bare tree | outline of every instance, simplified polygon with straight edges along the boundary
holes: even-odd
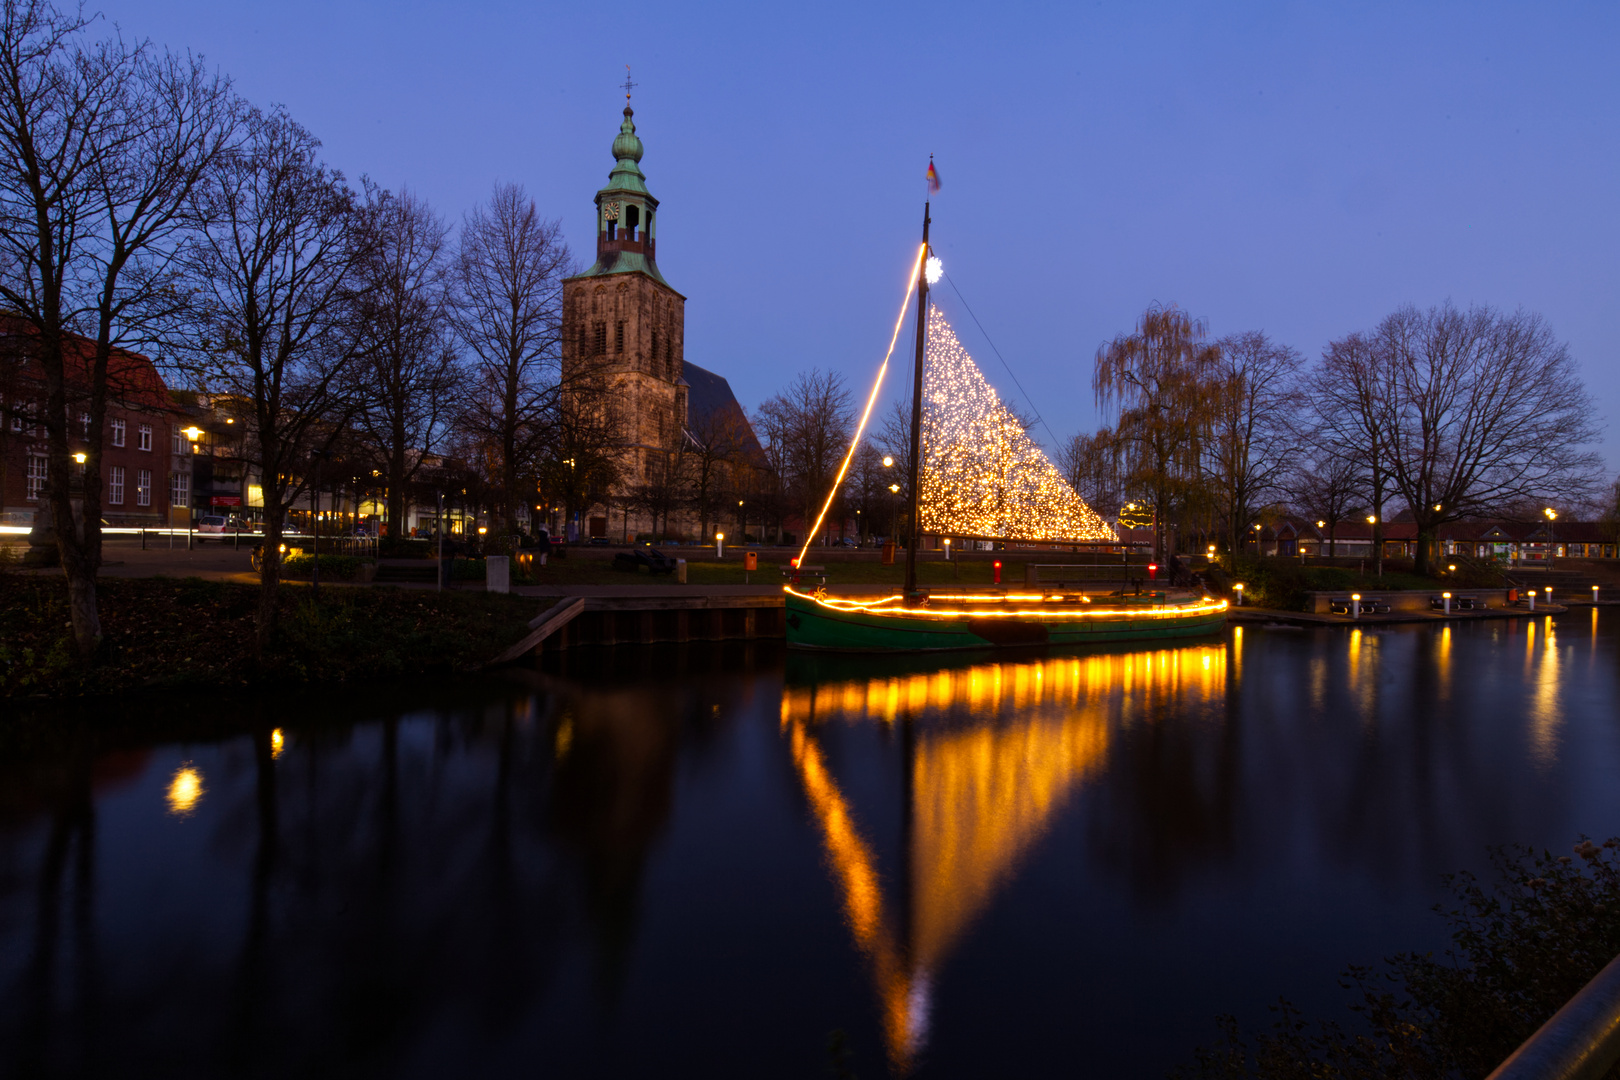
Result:
[[[1389,456],[1394,418],[1392,407],[1394,396],[1386,351],[1378,350],[1367,336],[1357,332],[1329,344],[1310,384],[1310,400],[1315,411],[1318,436],[1332,453],[1353,464],[1358,469],[1372,519],[1372,537],[1375,573],[1382,576],[1384,505],[1391,488]]]
[[[1122,335],[1097,349],[1092,384],[1098,406],[1119,408],[1115,434],[1129,481],[1151,493],[1155,511],[1155,557],[1163,561],[1165,517],[1174,502],[1196,481],[1201,439],[1208,427],[1206,385],[1219,350],[1205,342],[1206,327],[1177,308],[1154,306],[1144,313],[1132,335]]]
[[[840,374],[815,369],[799,375],[787,390],[766,402],[761,411],[780,416],[783,462],[803,513],[806,529],[813,527],[848,447],[849,436],[854,424],[853,399]]]
[[[450,263],[446,240],[448,227],[423,199],[405,190],[397,195],[373,190],[364,218],[367,235],[360,316],[362,363],[357,370],[364,407],[358,419],[380,455],[388,491],[387,515],[391,537],[401,537],[408,514],[407,491],[428,457],[443,448],[455,399],[453,395],[460,375],[450,329]]]
[[[547,413],[538,419],[546,434],[533,456],[518,470],[503,470],[503,487],[509,474],[516,477],[516,482],[524,486],[532,476],[536,486],[550,501],[563,505],[569,519],[597,504],[607,506],[612,489],[617,486],[622,472],[621,436],[609,406],[616,388],[610,379],[597,370],[573,374],[560,394],[554,397]]]
[[[1287,477],[1287,490],[1295,507],[1309,515],[1328,533],[1328,557],[1336,557],[1336,529],[1339,524],[1355,516],[1359,505],[1358,498],[1362,488],[1360,471],[1352,459],[1325,448],[1317,447],[1304,456],[1304,466],[1296,468]]]
[[[1540,316],[1520,311],[1510,315],[1483,306],[1461,311],[1449,303],[1422,312],[1407,306],[1383,320],[1374,334],[1375,349],[1386,371],[1389,467],[1393,482],[1410,509],[1418,531],[1416,571],[1425,574],[1438,527],[1447,522],[1482,514],[1521,498],[1578,501],[1590,496],[1603,469],[1599,456],[1583,448],[1597,439],[1592,404],[1567,349]]]
[[[636,486],[630,498],[632,505],[648,515],[654,534],[665,539],[669,539],[669,518],[682,504],[689,486],[690,466],[688,455],[691,444],[679,428],[666,432],[660,451],[648,454],[646,475],[642,483]]]
[[[699,513],[700,538],[709,537],[709,522],[718,520],[722,501],[739,485],[735,482],[749,466],[744,457],[751,444],[746,417],[734,402],[728,402],[723,406],[692,418],[687,430],[690,443],[691,506]]]
[[[202,331],[185,362],[207,389],[235,395],[252,410],[251,461],[259,473],[265,518],[261,594],[256,626],[259,650],[268,644],[276,626],[280,575],[279,545],[286,513],[316,478],[316,469],[358,411],[352,376],[360,347],[357,323],[367,250],[356,196],[340,175],[318,160],[319,141],[280,109],[249,112],[244,143],[219,161],[209,183],[197,189],[193,203],[202,227],[188,247],[186,259],[195,324]]]
[[[562,283],[573,263],[558,222],[544,220],[520,184],[508,184],[495,187],[488,204],[474,209],[463,222],[457,266],[458,298],[454,326],[471,355],[476,389],[461,422],[485,437],[497,454],[506,528],[516,531],[521,472],[535,460],[547,437],[547,422],[558,408],[561,376]]]
[[[756,493],[757,508],[774,527],[777,541],[781,541],[784,520],[792,501],[790,489],[791,480],[788,468],[789,452],[788,434],[791,418],[784,402],[778,398],[772,398],[763,403],[755,413],[752,423],[755,431],[762,439],[766,470],[765,482]]]
[[[1206,474],[1226,519],[1229,550],[1237,551],[1241,535],[1248,529],[1251,513],[1281,492],[1282,483],[1301,444],[1299,381],[1304,357],[1290,347],[1272,342],[1263,332],[1253,331],[1229,336],[1217,343],[1218,356],[1210,366],[1205,393],[1210,427],[1205,442]]]
[[[1056,463],[1065,478],[1086,503],[1106,519],[1112,519],[1126,500],[1125,485],[1120,468],[1120,448],[1111,428],[1103,427],[1093,435],[1075,434],[1060,449]]]
[[[84,35],[91,21],[79,12],[60,12],[46,0],[10,0],[0,11],[0,266],[0,299],[25,322],[45,382],[50,512],[68,585],[74,641],[81,657],[91,657],[101,639],[95,580],[101,564],[101,458],[107,398],[118,391],[110,360],[118,348],[146,338],[149,321],[173,307],[172,264],[175,235],[187,226],[188,197],[232,136],[236,107],[227,82],[207,72],[198,58],[171,56],[143,42],[131,45],[117,38],[90,43]],[[81,483],[70,483],[69,414],[74,405],[91,417]],[[76,334],[91,342],[88,358],[74,339]]]

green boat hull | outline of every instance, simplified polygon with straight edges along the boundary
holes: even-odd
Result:
[[[1207,602],[1140,604],[1140,608],[1076,619],[1035,609],[1014,615],[962,614],[919,615],[873,609],[841,610],[823,605],[808,597],[786,594],[786,641],[789,648],[845,652],[924,652],[1035,646],[1076,646],[1180,639],[1213,635],[1225,628],[1226,611]]]

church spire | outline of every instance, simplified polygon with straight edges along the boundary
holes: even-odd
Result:
[[[598,226],[595,264],[581,276],[592,276],[639,271],[666,285],[656,266],[656,213],[659,202],[648,191],[639,163],[644,153],[644,145],[638,135],[627,93],[622,122],[611,149],[615,161],[606,186],[595,195]]]

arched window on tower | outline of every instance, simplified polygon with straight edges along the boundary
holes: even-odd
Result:
[[[651,356],[656,361],[659,354],[659,333],[656,327],[651,330]]]
[[[605,322],[597,322],[594,327],[595,333],[595,347],[593,355],[605,355],[607,346],[607,330]]]
[[[578,334],[578,344],[577,355],[582,358],[588,355],[587,350],[587,334],[585,326],[583,324],[579,327]]]
[[[627,230],[626,239],[634,242],[637,238],[637,229],[639,222],[639,208],[633,204],[626,207],[624,213],[625,226]]]

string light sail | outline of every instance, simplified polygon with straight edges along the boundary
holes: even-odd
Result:
[[[1000,540],[1118,542],[1116,533],[1071,487],[986,380],[937,306],[930,305],[924,379],[919,517],[922,532]]]

